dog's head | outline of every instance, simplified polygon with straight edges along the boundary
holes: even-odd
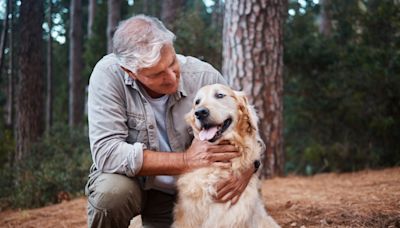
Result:
[[[235,91],[224,85],[218,84],[204,86],[199,90],[195,97],[191,111],[187,114],[186,119],[188,123],[192,126],[195,137],[203,141],[216,142],[222,139],[226,139],[228,134],[232,132],[236,132],[239,134],[254,134],[257,130],[257,118],[254,111],[251,106],[248,105],[247,99],[243,92]]]

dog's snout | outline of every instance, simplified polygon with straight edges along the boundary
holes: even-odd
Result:
[[[209,115],[209,110],[205,108],[200,108],[202,109],[199,109],[195,111],[195,115],[197,119],[202,120],[208,117]]]

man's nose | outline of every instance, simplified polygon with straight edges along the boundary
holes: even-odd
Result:
[[[168,78],[173,78],[175,81],[176,77],[176,72],[171,68],[167,68],[166,71],[165,71],[168,76]]]
[[[195,115],[198,120],[203,120],[209,116],[209,110],[205,108],[199,108],[201,109],[197,109],[195,112]]]

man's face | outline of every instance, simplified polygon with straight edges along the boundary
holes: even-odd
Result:
[[[172,94],[176,92],[178,88],[180,75],[180,68],[178,60],[174,49],[172,45],[168,44],[161,49],[161,56],[159,61],[154,65],[150,67],[141,69],[135,74],[130,73],[129,75],[133,78],[141,83],[146,90],[149,95],[154,98],[160,97],[166,94]]]

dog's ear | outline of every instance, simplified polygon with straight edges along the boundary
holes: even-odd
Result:
[[[240,113],[239,115],[240,117],[238,121],[239,122],[238,124],[240,128],[246,132],[251,133],[254,131],[258,131],[258,125],[257,127],[258,122],[258,118],[254,109],[249,103],[247,98],[244,92],[240,91],[235,91],[235,95],[237,99],[238,103],[238,109]]]

